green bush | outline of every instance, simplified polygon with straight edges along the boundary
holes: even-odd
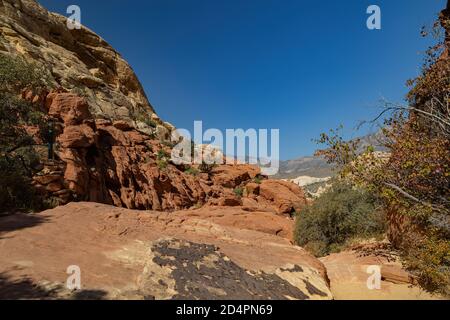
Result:
[[[450,298],[450,242],[446,239],[442,239],[438,236],[431,236],[424,239],[409,239],[414,245],[403,251],[403,257],[405,260],[405,264],[407,267],[417,278],[418,284],[430,292],[439,293],[444,295]]]
[[[258,175],[259,176],[256,176],[253,180],[253,182],[257,184],[261,184],[263,180],[263,179],[262,177]]]
[[[19,210],[24,211],[35,210],[39,210],[43,208],[42,200],[36,192],[32,188],[30,184],[30,180],[27,176],[26,172],[24,172],[22,166],[12,163],[7,163],[2,156],[0,163],[0,212],[7,212],[11,210]]]
[[[38,210],[43,206],[42,199],[38,196],[30,185],[30,180],[38,167],[40,161],[38,153],[34,149],[34,139],[24,129],[24,125],[32,125],[41,127],[45,125],[45,114],[39,110],[39,106],[33,104],[20,98],[20,94],[26,90],[31,90],[34,94],[38,94],[48,86],[48,75],[44,70],[32,64],[27,63],[21,58],[8,55],[0,54],[0,211],[25,210]]]
[[[317,256],[323,256],[332,252],[338,251],[347,241],[357,237],[360,238],[372,237],[384,233],[384,217],[382,213],[378,208],[378,201],[372,194],[364,190],[354,188],[350,185],[342,182],[336,182],[332,187],[311,205],[305,208],[302,212],[297,214],[295,232],[294,237],[297,244],[304,247]]]
[[[197,176],[199,174],[199,170],[193,167],[190,167],[186,169],[185,172],[185,173],[190,175]]]
[[[160,170],[164,170],[168,167],[168,163],[167,159],[158,159],[156,162],[158,167]]]
[[[244,189],[242,187],[238,187],[234,189],[234,194],[239,197],[242,197],[244,193]]]
[[[160,160],[166,160],[170,158],[170,154],[169,154],[165,151],[161,149],[161,150],[158,151],[157,155],[157,159]]]

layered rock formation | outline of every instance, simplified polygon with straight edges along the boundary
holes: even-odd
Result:
[[[328,256],[320,259],[325,265],[331,285],[331,290],[335,299],[340,300],[425,300],[446,299],[438,295],[433,295],[425,291],[415,284],[415,281],[411,274],[404,270],[401,261],[396,253],[382,245],[377,244],[373,245],[362,245],[358,248],[337,253]],[[381,274],[380,288],[368,288],[368,280],[372,286],[375,284],[374,280],[370,281],[370,277],[375,274],[373,267],[378,267]]]
[[[176,165],[171,162],[171,147],[162,142],[151,133],[147,133],[133,127],[132,121],[120,120],[113,121],[93,118],[86,100],[63,90],[57,90],[42,98],[43,107],[56,130],[56,152],[57,160],[47,164],[44,169],[34,177],[34,186],[47,197],[56,197],[61,205],[72,201],[90,201],[114,205],[131,209],[171,211],[206,205],[217,206],[244,206],[249,210],[270,212],[288,216],[295,211],[299,211],[306,203],[302,189],[294,184],[282,181],[270,181],[261,175],[258,167],[242,164],[214,166],[210,171],[202,173],[196,166]],[[39,128],[28,127],[29,131],[38,132]],[[237,190],[243,190],[241,195]]]
[[[112,47],[97,35],[86,28],[68,30],[66,17],[49,12],[33,0],[2,0],[0,4],[0,51],[10,54],[18,54],[48,71],[53,85],[61,89],[35,97],[30,93],[25,93],[24,98],[42,102],[42,108],[56,124],[58,136],[56,150],[58,161],[47,163],[43,171],[34,178],[34,185],[38,190],[62,204],[75,200],[94,201],[134,209],[175,210],[208,204],[218,206],[238,206],[246,202],[247,207],[289,215],[304,204],[304,197],[301,189],[275,182],[264,182],[259,193],[259,187],[247,194],[244,201],[233,189],[243,188],[259,174],[259,168],[244,165],[232,166],[220,166],[206,174],[193,175],[185,173],[187,167],[171,165],[170,160],[170,148],[166,145],[174,126],[160,120],[149,103],[140,83],[131,68]],[[37,128],[29,128],[36,136]]]
[[[277,226],[285,223],[286,219],[272,215],[272,220],[268,220],[257,212],[229,212],[223,209],[207,210],[193,210],[169,214],[165,213],[136,211],[91,203],[74,203],[35,215],[14,215],[0,219],[0,298],[7,299],[31,298],[42,299],[228,299],[331,299],[325,268],[322,263],[301,248],[291,245],[287,239],[274,235]],[[73,265],[79,266],[81,273],[81,290],[73,291],[66,290],[67,268]],[[245,223],[251,221],[260,224]]]
[[[244,206],[249,210],[271,212],[282,215],[289,215],[301,209],[306,202],[302,189],[294,184],[281,181],[269,181],[260,175],[260,168],[244,164],[228,165],[218,165],[208,172],[203,173],[194,166],[176,165],[171,162],[171,148],[154,137],[133,127],[131,121],[119,120],[113,121],[102,119],[95,119],[90,113],[87,101],[73,94],[61,90],[47,95],[43,101],[49,117],[57,130],[56,145],[56,153],[58,160],[49,165],[34,177],[34,184],[37,189],[59,198],[61,205],[70,201],[90,201],[114,205],[131,209],[171,211],[206,205],[219,206]],[[240,195],[235,189],[246,190]],[[196,171],[189,171],[192,167]]]
[[[130,66],[112,47],[96,34],[85,27],[80,29],[68,30],[67,25],[67,18],[48,11],[33,0],[1,0],[0,5],[0,51],[23,56],[28,62],[33,62],[47,70],[53,84],[83,95],[87,100],[91,113],[97,118],[104,118],[113,120],[122,119],[130,119],[137,120],[136,126],[147,127],[143,117],[150,117],[154,112],[139,81]],[[160,131],[173,127],[163,122],[154,114],[153,119],[156,125],[160,125]]]

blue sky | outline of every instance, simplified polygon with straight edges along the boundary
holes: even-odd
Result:
[[[279,128],[281,159],[290,159],[313,153],[317,146],[311,140],[321,133],[342,124],[347,128],[346,134],[349,138],[358,135],[351,130],[361,120],[369,119],[377,114],[380,97],[401,102],[407,90],[404,82],[418,74],[424,51],[431,41],[420,37],[421,27],[432,23],[438,12],[445,6],[446,0],[321,0],[130,0],[126,1],[112,0],[39,0],[43,5],[52,11],[64,14],[68,5],[77,3],[82,9],[82,23],[100,35],[125,57],[138,75],[152,104],[160,116],[177,127],[191,130],[194,120],[202,120],[205,128],[269,128]],[[372,4],[380,5],[382,12],[382,31],[371,31],[366,28],[366,8]]]

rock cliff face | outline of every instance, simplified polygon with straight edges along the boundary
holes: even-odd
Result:
[[[66,25],[67,21],[66,17],[49,12],[33,0],[0,0],[0,51],[22,55],[29,61],[45,67],[50,73],[54,84],[69,90],[73,90],[84,95],[90,107],[90,111],[97,117],[108,118],[113,120],[132,117],[136,114],[150,114],[154,111],[147,98],[142,87],[130,66],[111,46],[95,33],[84,27],[78,30],[69,30]]]
[[[52,80],[59,89],[38,97],[23,94],[25,99],[40,99],[43,109],[56,124],[58,134],[56,147],[57,161],[50,163],[34,178],[34,185],[41,192],[57,199],[60,204],[75,200],[94,201],[134,209],[147,209],[172,211],[207,204],[218,206],[239,206],[245,202],[246,206],[288,215],[306,203],[301,189],[278,182],[264,182],[261,186],[253,187],[244,200],[234,192],[234,188],[243,188],[260,174],[258,168],[244,165],[220,166],[206,174],[187,174],[185,166],[175,166],[170,163],[170,148],[162,142],[167,140],[173,127],[159,119],[150,105],[138,80],[130,67],[115,50],[96,34],[84,27],[79,30],[69,30],[66,25],[66,18],[49,12],[33,0],[1,0],[0,5],[0,51],[23,56],[26,60],[42,66],[49,71]],[[146,122],[140,121],[143,117],[150,121]],[[28,128],[36,133],[37,128]]]
[[[113,121],[102,119],[95,119],[90,113],[87,101],[73,94],[59,90],[47,95],[42,103],[49,117],[55,124],[57,133],[56,144],[57,161],[48,164],[34,179],[34,186],[48,196],[59,198],[61,205],[70,201],[89,201],[103,203],[133,209],[171,211],[206,205],[215,206],[244,206],[250,210],[265,211],[287,216],[300,209],[306,202],[302,189],[294,184],[281,181],[269,181],[260,175],[260,168],[243,164],[215,166],[211,171],[202,173],[196,166],[176,165],[171,162],[171,148],[153,136],[135,129],[130,121],[120,120]]]

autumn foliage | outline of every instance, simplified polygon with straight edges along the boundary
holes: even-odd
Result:
[[[421,75],[407,83],[412,88],[406,98],[408,104],[404,106],[385,102],[381,114],[376,120],[384,118],[383,127],[385,153],[375,152],[371,147],[362,152],[357,150],[357,141],[345,142],[336,131],[322,135],[319,141],[328,147],[318,153],[340,168],[340,178],[359,188],[363,188],[374,194],[381,200],[388,228],[387,234],[391,242],[402,254],[405,265],[415,276],[420,285],[430,291],[450,295],[450,53],[450,9],[443,11],[431,32],[422,31],[425,36],[430,33],[438,38],[437,44],[428,49]]]

